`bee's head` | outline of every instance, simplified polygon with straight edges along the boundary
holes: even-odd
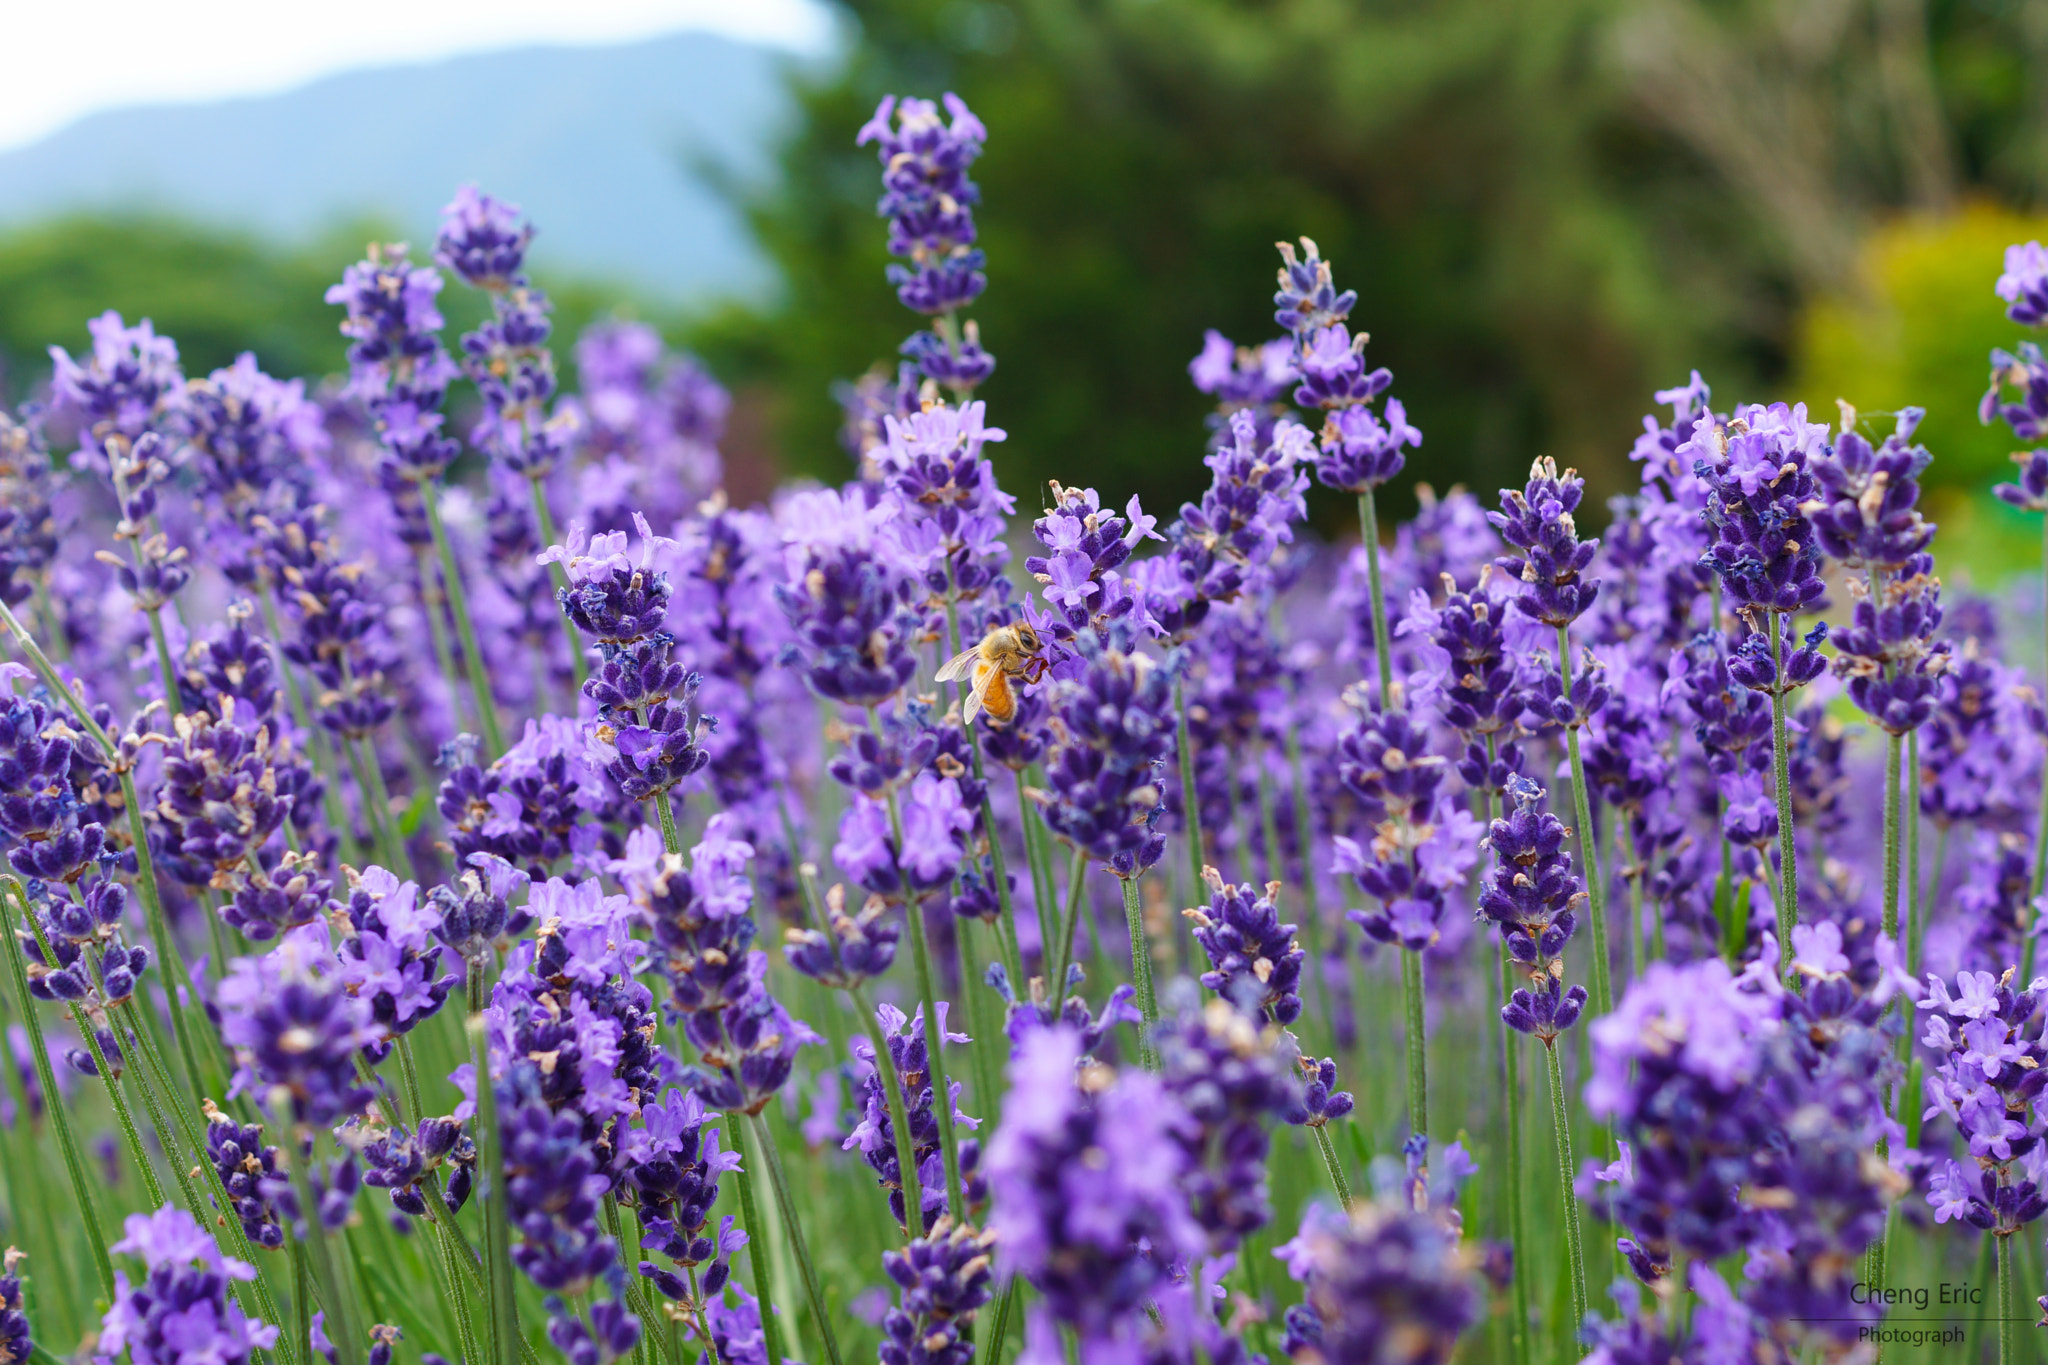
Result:
[[[1041,647],[1041,642],[1034,628],[1027,623],[1019,622],[1014,627],[1017,641],[1021,648],[1028,652],[1037,652]]]

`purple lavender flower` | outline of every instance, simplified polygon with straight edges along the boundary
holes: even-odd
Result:
[[[629,1189],[647,1232],[643,1247],[658,1252],[683,1271],[710,1263],[698,1286],[705,1297],[716,1300],[730,1275],[730,1255],[747,1242],[747,1234],[733,1229],[734,1218],[726,1216],[715,1234],[707,1231],[722,1175],[740,1169],[739,1155],[721,1150],[718,1115],[708,1113],[693,1093],[670,1088],[664,1100],[643,1103],[639,1125],[628,1133],[623,1151]],[[682,1276],[644,1260],[636,1268],[669,1299],[685,1303],[692,1297]]]
[[[403,882],[383,868],[372,866],[355,878],[345,909],[354,934],[342,942],[339,955],[341,977],[351,994],[370,1004],[372,1017],[388,1037],[368,1051],[374,1060],[382,1057],[390,1038],[404,1035],[439,1011],[458,978],[452,973],[435,976],[442,950],[436,940],[441,928],[439,912],[430,897],[423,902],[415,882]]]
[[[974,1353],[973,1328],[976,1312],[992,1298],[991,1266],[995,1252],[995,1237],[966,1224],[938,1224],[930,1235],[913,1240],[902,1250],[883,1253],[884,1270],[900,1290],[900,1304],[887,1312],[882,1323],[881,1365],[969,1365]]]
[[[25,412],[23,421],[0,410],[0,601],[14,607],[29,599],[47,577],[58,550],[57,524],[50,499],[55,479],[38,414]]]
[[[1831,632],[1838,653],[1833,665],[1837,674],[1847,678],[1851,700],[1890,735],[1906,735],[1924,726],[1936,709],[1939,681],[1950,660],[1950,642],[1935,637],[1942,618],[1938,579],[1933,577],[1931,555],[1915,554],[1888,575],[1880,575],[1874,593],[1856,578],[1848,580],[1854,602],[1852,626]]]
[[[1123,516],[1103,509],[1095,489],[1066,488],[1055,481],[1050,485],[1054,506],[1033,524],[1033,534],[1048,553],[1027,558],[1024,565],[1037,581],[1049,609],[1049,621],[1041,628],[1057,640],[1070,641],[1077,632],[1091,627],[1099,634],[1116,621],[1134,617],[1143,622],[1142,602],[1126,575],[1117,572],[1144,539],[1165,539],[1153,529],[1157,519],[1144,515],[1136,496],[1129,501]]]
[[[8,865],[21,876],[52,882],[74,882],[100,859],[108,844],[104,825],[86,818],[88,813],[74,792],[74,770],[86,767],[79,747],[89,742],[60,723],[55,709],[40,697],[13,695],[10,680],[0,679],[0,833],[8,837]]]
[[[584,695],[597,704],[596,746],[605,756],[603,768],[630,800],[669,799],[665,794],[709,761],[700,741],[706,723],[694,704],[698,678],[670,657],[675,638],[664,629],[671,591],[667,573],[652,568],[653,554],[674,542],[654,535],[644,517],[634,514],[642,545],[638,562],[628,559],[623,532],[604,533],[586,540],[581,525],[572,525],[566,545],[551,546],[538,557],[538,563],[562,562],[571,585],[558,590],[563,610],[578,629],[594,638],[602,661],[583,686]]]
[[[2024,992],[2011,989],[2011,969],[2001,979],[1988,972],[1959,973],[1954,997],[1941,977],[1929,975],[1927,992],[1917,1005],[1927,1016],[1922,1042],[1937,1060],[1926,1082],[1927,1118],[1947,1117],[1965,1142],[1975,1170],[1965,1178],[1952,1160],[1935,1169],[1928,1193],[1941,1221],[1956,1215],[1978,1228],[2007,1237],[2048,1210],[2036,1177],[2038,1163],[2025,1159],[2041,1145],[2040,1124],[2035,1109],[2048,1078],[2036,1075],[2048,1049],[2029,1029],[2039,1010],[2039,983]]]
[[[1281,883],[1269,883],[1262,896],[1252,884],[1230,885],[1213,868],[1204,870],[1211,894],[1208,906],[1182,912],[1195,925],[1191,933],[1210,961],[1211,969],[1200,976],[1202,986],[1282,1027],[1291,1024],[1301,1015],[1300,978],[1305,955],[1295,942],[1296,925],[1281,923],[1276,902]]]
[[[589,842],[589,818],[598,804],[598,769],[590,761],[585,740],[574,720],[550,714],[527,720],[523,737],[485,768],[476,764],[473,738],[462,735],[443,752],[445,776],[435,799],[458,863],[480,854],[493,856],[522,867],[527,875],[544,880],[548,869]]]
[[[124,1222],[125,1236],[110,1249],[142,1258],[148,1271],[141,1285],[131,1285],[124,1270],[115,1272],[115,1299],[103,1317],[96,1350],[110,1360],[126,1352],[135,1365],[247,1365],[257,1352],[275,1346],[279,1329],[246,1316],[226,1291],[229,1280],[250,1281],[257,1275],[252,1265],[222,1256],[212,1237],[185,1211],[168,1204],[154,1214],[130,1214]]]
[[[465,185],[444,210],[434,255],[437,262],[491,295],[493,318],[461,338],[464,369],[477,385],[485,412],[472,436],[477,447],[512,470],[535,480],[546,476],[564,455],[574,432],[574,412],[549,416],[548,407],[556,392],[555,364],[547,342],[551,327],[547,294],[531,284],[523,272],[524,256],[535,230],[522,220],[518,208]]]
[[[957,1146],[967,1211],[949,1210],[940,1139],[940,1130],[921,1005],[910,1018],[886,1003],[875,1010],[903,1098],[922,1197],[920,1227],[926,1234],[937,1235],[942,1217],[976,1214],[988,1198],[988,1185],[980,1170],[980,1145],[970,1138]],[[890,1208],[899,1225],[907,1226],[901,1167],[885,1089],[871,1045],[856,1037],[851,1045],[855,1059],[868,1067],[856,1093],[861,1120],[841,1143],[846,1151],[858,1148],[888,1195]],[[958,1111],[959,1081],[948,1082],[955,1128],[977,1129],[980,1121]],[[939,1002],[939,1034],[944,1042],[968,1043],[970,1038],[945,1028],[946,1003]]]
[[[1876,447],[1853,428],[1853,411],[1844,411],[1845,429],[1832,447],[1815,452],[1809,463],[1817,497],[1804,509],[1823,552],[1852,566],[1893,572],[1926,549],[1936,529],[1917,511],[1918,479],[1933,459],[1924,446],[1910,443],[1925,410],[1910,406],[1899,413],[1893,433]]]
[[[10,1362],[20,1362],[30,1359],[34,1350],[31,1334],[31,1325],[25,1313],[18,1267],[27,1255],[9,1245],[0,1261],[0,1357]]]
[[[238,886],[242,867],[277,832],[291,811],[292,797],[279,797],[279,768],[295,768],[291,747],[276,745],[267,724],[248,731],[238,727],[234,697],[219,698],[219,717],[204,711],[185,712],[174,719],[172,743],[167,744],[156,813],[177,837],[179,858],[193,866],[193,880],[224,890]]]
[[[429,1199],[442,1167],[450,1168],[447,1188],[439,1193],[439,1201],[449,1213],[459,1212],[473,1190],[478,1154],[474,1140],[464,1132],[461,1121],[452,1117],[424,1118],[409,1131],[394,1126],[363,1145],[361,1156],[370,1169],[363,1179],[364,1185],[387,1190],[394,1208],[408,1217],[428,1217]]]
[[[774,591],[797,637],[790,654],[801,662],[806,683],[822,698],[856,706],[876,706],[898,693],[917,672],[912,645],[922,630],[921,616],[911,608],[916,584],[890,544],[877,532],[895,513],[892,507],[870,508],[857,493],[819,492],[795,494],[783,508],[787,579]]]
[[[1568,469],[1561,474],[1548,456],[1533,462],[1525,489],[1501,489],[1502,512],[1487,514],[1505,541],[1523,554],[1501,558],[1497,564],[1526,586],[1513,602],[1529,618],[1554,626],[1567,626],[1596,602],[1601,583],[1581,578],[1599,549],[1599,541],[1579,538],[1573,515],[1583,496],[1584,480]]]
[[[311,487],[309,465],[326,455],[331,444],[319,405],[307,399],[303,380],[279,381],[262,372],[253,353],[244,352],[232,364],[188,385],[182,423],[201,481],[235,525],[244,526],[270,502],[277,483],[302,493]]]
[[[788,927],[785,954],[796,971],[837,989],[851,989],[886,972],[894,962],[903,926],[888,915],[889,903],[880,896],[871,896],[856,913],[846,913],[844,889],[836,884],[826,894],[827,929]]]
[[[1205,332],[1203,349],[1187,366],[1196,390],[1215,397],[1218,403],[1217,427],[1227,426],[1228,416],[1237,409],[1274,410],[1284,403],[1290,386],[1298,382],[1291,339],[1281,338],[1253,347],[1237,347],[1219,332],[1213,329]]]
[[[1327,1057],[1320,1060],[1305,1056],[1298,1059],[1304,1085],[1298,1102],[1282,1116],[1291,1125],[1320,1128],[1332,1121],[1346,1117],[1353,1111],[1355,1100],[1350,1092],[1337,1090],[1337,1072],[1333,1059]]]
[[[351,339],[349,395],[365,404],[385,452],[379,471],[387,489],[396,496],[408,485],[423,485],[438,479],[460,450],[457,441],[440,433],[445,418],[440,409],[457,370],[444,349],[439,334],[445,322],[434,301],[444,283],[436,270],[409,262],[405,245],[371,245],[366,259],[348,267],[341,282],[328,289],[325,301],[348,310],[341,331]]]
[[[1106,645],[1087,633],[1075,638],[1078,666],[1056,684],[1054,705],[1060,725],[1058,740],[1047,752],[1047,787],[1053,796],[1044,813],[1048,828],[1126,880],[1141,875],[1162,855],[1166,836],[1156,828],[1160,805],[1159,771],[1174,743],[1169,673],[1146,657],[1128,652],[1120,631]]]
[[[1192,1121],[1155,1077],[1141,1072],[1108,1073],[1094,1068],[1076,1075],[1083,1054],[1079,1035],[1070,1028],[1056,1026],[1028,1032],[1010,1064],[1011,1088],[987,1160],[993,1203],[991,1224],[1004,1270],[1025,1275],[1040,1296],[1026,1324],[1029,1350],[1057,1352],[1056,1328],[1068,1325],[1086,1341],[1134,1340],[1144,1324],[1144,1304],[1168,1280],[1167,1264],[1200,1255],[1205,1241],[1180,1188],[1184,1149],[1178,1139]]]
[[[683,1033],[700,1052],[700,1063],[682,1068],[682,1080],[710,1107],[756,1114],[788,1080],[798,1047],[819,1037],[785,1010],[766,990],[767,955],[750,947],[758,931],[750,912],[752,888],[745,871],[755,849],[736,837],[736,822],[725,813],[712,817],[685,873],[681,857],[664,853],[657,837],[644,827],[628,840],[627,855],[614,868],[640,915],[653,924],[655,966],[671,986],[669,1008],[683,1015]],[[616,941],[629,941],[622,924]]]
[[[731,396],[690,356],[669,354],[659,333],[643,323],[607,319],[590,325],[578,339],[575,354],[581,393],[564,399],[562,408],[578,408],[581,448],[589,470],[622,489],[618,508],[608,508],[585,496],[594,524],[616,530],[628,524],[631,510],[643,510],[656,525],[680,518],[718,487],[723,465],[717,448],[731,407]]]
[[[875,142],[884,173],[884,191],[876,212],[890,220],[889,251],[911,264],[889,266],[888,276],[904,307],[946,320],[937,331],[915,334],[902,349],[929,378],[964,392],[980,384],[992,371],[995,361],[980,347],[978,335],[957,336],[949,323],[958,310],[972,303],[986,286],[984,254],[977,248],[973,209],[980,191],[966,172],[981,151],[988,132],[959,97],[949,92],[943,97],[950,124],[931,100],[887,96],[857,136],[857,146]]]
[[[1508,786],[1515,808],[1490,826],[1489,843],[1494,856],[1493,869],[1480,896],[1478,913],[1499,926],[1511,957],[1529,969],[1531,988],[1515,990],[1501,1017],[1511,1027],[1549,1042],[1576,1022],[1588,995],[1582,986],[1562,987],[1562,951],[1574,932],[1578,909],[1586,898],[1563,843],[1569,831],[1555,815],[1538,809],[1545,793],[1535,782],[1515,777]]]
[[[1281,422],[1263,439],[1253,415],[1242,410],[1230,416],[1229,433],[1203,459],[1212,472],[1211,484],[1198,503],[1184,504],[1167,537],[1172,546],[1171,555],[1187,585],[1187,600],[1173,603],[1172,608],[1187,616],[1194,604],[1229,601],[1246,591],[1263,592],[1273,587],[1273,562],[1283,546],[1294,541],[1293,525],[1305,519],[1308,476],[1301,468],[1312,457],[1309,431],[1293,422]],[[1185,624],[1190,628],[1200,622],[1199,608]],[[1151,608],[1156,615],[1169,604],[1163,602]]]
[[[1726,421],[1704,414],[1677,455],[1692,457],[1694,471],[1708,487],[1707,521],[1714,538],[1701,563],[1718,574],[1733,604],[1789,614],[1803,610],[1825,592],[1818,573],[1820,552],[1813,524],[1801,509],[1816,500],[1818,485],[1808,463],[1826,450],[1827,426],[1806,421],[1806,406],[1777,403],[1767,407],[1747,404]]]
[[[318,921],[286,932],[273,950],[258,958],[234,958],[214,994],[223,1040],[234,1050],[238,1064],[230,1094],[252,1094],[273,1110],[286,1105],[294,1121],[325,1127],[364,1108],[373,1094],[357,1077],[355,1053],[384,1039],[386,1030],[373,1019],[370,1003],[350,995],[325,924]]]
[[[92,341],[91,354],[81,363],[57,346],[49,348],[53,366],[50,391],[58,409],[76,414],[82,421],[81,439],[89,457],[104,460],[114,436],[132,444],[149,431],[176,420],[182,409],[185,387],[174,340],[157,335],[148,318],[129,328],[117,312],[109,310],[86,324]]]
[[[1993,493],[2001,500],[2024,511],[2048,512],[2048,450],[2037,449],[2013,454],[2011,459],[2021,470],[2019,483],[2001,483],[1994,486]]]
[[[1287,1313],[1289,1352],[1295,1361],[1318,1365],[1357,1361],[1399,1360],[1417,1365],[1438,1365],[1450,1359],[1459,1335],[1478,1322],[1484,1304],[1467,1252],[1438,1216],[1371,1201],[1360,1201],[1347,1216],[1319,1204],[1309,1206],[1297,1237],[1273,1252],[1306,1290],[1303,1304]]]
[[[1177,984],[1154,1036],[1162,1086],[1177,1101],[1189,1120],[1174,1132],[1186,1156],[1180,1177],[1192,1215],[1204,1231],[1212,1255],[1232,1250],[1271,1220],[1265,1175],[1273,1122],[1289,1115],[1300,1103],[1293,1043],[1281,1030],[1225,1000],[1212,999],[1200,1007],[1184,981]]]
[[[1994,292],[2008,303],[2007,316],[2014,322],[2029,326],[2039,326],[2048,321],[2048,253],[2037,240],[2022,245],[2016,244],[2006,247],[2003,270],[1996,283]]]

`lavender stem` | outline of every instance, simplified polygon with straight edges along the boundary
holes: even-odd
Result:
[[[78,1219],[84,1226],[105,1299],[112,1302],[116,1291],[110,1254],[87,1179],[84,1161],[58,1088],[38,1016],[34,1013],[22,947],[11,924],[0,928],[21,1019],[27,1032],[37,1076],[77,1204]],[[13,876],[0,878],[0,899],[10,899],[16,913],[32,918],[24,888]]]
[[[1132,970],[1138,1005],[1145,1020],[1139,1042],[1140,1065],[1149,1072],[1158,1070],[1158,1059],[1153,1049],[1152,1036],[1157,1023],[1157,1008],[1150,952],[1139,895],[1137,877],[1119,879],[1131,949]]]
[[[1584,1322],[1588,1300],[1579,1204],[1574,1188],[1575,1165],[1561,1064],[1553,1041],[1545,1040],[1545,1053],[1560,1181],[1560,1189],[1566,1223],[1566,1233],[1574,1322]]]
[[[442,567],[449,604],[464,653],[464,661],[484,741],[491,759],[502,755],[505,750],[495,705],[468,606],[466,592],[452,545],[447,535],[438,504],[439,480],[430,480],[421,484],[420,492],[430,530]]]
[[[1395,702],[1392,690],[1392,664],[1391,647],[1381,581],[1380,553],[1375,494],[1369,484],[1358,495],[1359,521],[1368,574],[1368,594],[1375,656],[1381,689],[1380,700],[1383,707],[1393,709]]]
[[[1566,728],[1566,741],[1580,851],[1585,861],[1585,885],[1589,900],[1588,913],[1592,937],[1592,1002],[1595,1018],[1610,1013],[1613,1007],[1606,915],[1607,888],[1601,870],[1577,726]],[[1560,679],[1565,699],[1569,703],[1572,687],[1569,632],[1566,626],[1557,627]]]
[[[1778,913],[1780,972],[1790,978],[1793,949],[1791,933],[1798,920],[1797,861],[1794,816],[1792,803],[1786,693],[1783,688],[1784,667],[1781,634],[1781,613],[1772,610],[1768,617],[1773,664],[1778,681],[1772,695],[1773,768],[1779,821],[1780,861]]]

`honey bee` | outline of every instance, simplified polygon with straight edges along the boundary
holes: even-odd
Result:
[[[942,682],[972,676],[970,692],[963,705],[962,724],[970,724],[978,713],[986,710],[991,724],[1003,725],[1014,719],[1017,703],[1011,679],[1029,682],[1041,680],[1051,663],[1043,656],[1043,643],[1033,627],[1022,622],[993,629],[974,648],[964,651],[940,666],[935,679]]]

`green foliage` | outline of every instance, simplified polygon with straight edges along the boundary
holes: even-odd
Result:
[[[2009,321],[1993,289],[2006,244],[2048,237],[2048,220],[1978,203],[1952,216],[1905,216],[1868,235],[1859,257],[1859,289],[1853,296],[1817,298],[1802,315],[1796,335],[1794,390],[1823,420],[1833,420],[1838,398],[1856,407],[1873,433],[1890,430],[1885,415],[1911,403],[1928,409],[1918,436],[1936,456],[1927,476],[1929,513],[1942,527],[1943,562],[1961,564],[1980,582],[1994,581],[2038,560],[2038,521],[1984,495],[1990,486],[2012,474],[2009,456],[2018,444],[2003,422],[1980,423],[1976,404],[1986,385],[1992,347],[2011,349],[2031,332]]]
[[[401,235],[375,222],[338,230],[312,246],[288,251],[231,233],[166,219],[76,217],[0,234],[0,396],[18,401],[48,374],[48,346],[77,350],[89,345],[85,322],[110,308],[131,320],[147,317],[177,342],[186,373],[201,376],[252,349],[269,373],[315,379],[346,369],[339,309],[324,303],[324,292],[371,239],[389,240]],[[584,325],[630,300],[630,289],[587,282],[543,279],[555,301],[559,358],[573,374],[569,344]],[[482,296],[453,283],[441,298],[453,337],[489,312]]]
[[[767,384],[786,463],[827,478],[841,474],[831,382],[862,373],[915,325],[886,286],[875,161],[851,139],[882,93],[962,93],[992,131],[977,174],[991,286],[974,311],[1000,364],[983,393],[1012,440],[996,454],[1006,485],[1030,503],[1048,476],[1172,503],[1201,486],[1202,405],[1183,369],[1211,325],[1243,343],[1269,336],[1274,240],[1312,234],[1362,300],[1355,315],[1427,440],[1407,479],[1497,488],[1542,453],[1586,470],[1597,498],[1633,484],[1625,455],[1652,392],[1699,366],[1725,401],[1770,395],[1783,380],[1799,299],[1817,287],[1796,247],[1798,211],[1825,206],[1809,237],[1854,241],[1868,211],[1912,198],[1886,87],[1838,70],[1895,57],[1856,4],[1818,17],[1843,28],[1839,48],[1801,49],[1800,3],[1724,6],[1618,0],[1479,0],[1349,7],[1324,0],[1012,0],[852,0],[861,36],[845,68],[798,91],[802,123],[782,154],[783,183],[752,206],[754,223],[787,286],[775,304],[707,320],[693,337],[723,370]],[[2026,189],[2026,72],[2009,15],[1945,6],[1925,16],[1933,44],[1892,63],[1936,85],[1951,125],[1934,140],[1952,152],[1926,180]],[[1801,196],[1787,209],[1752,191],[1744,149],[1771,145],[1768,110],[1809,106],[1837,134],[1798,166]],[[1658,100],[1683,62],[1740,75],[1759,110],[1731,131],[1683,101]],[[1331,499],[1318,518],[1340,528],[1349,510]],[[1413,499],[1398,487],[1385,510],[1403,516]]]

